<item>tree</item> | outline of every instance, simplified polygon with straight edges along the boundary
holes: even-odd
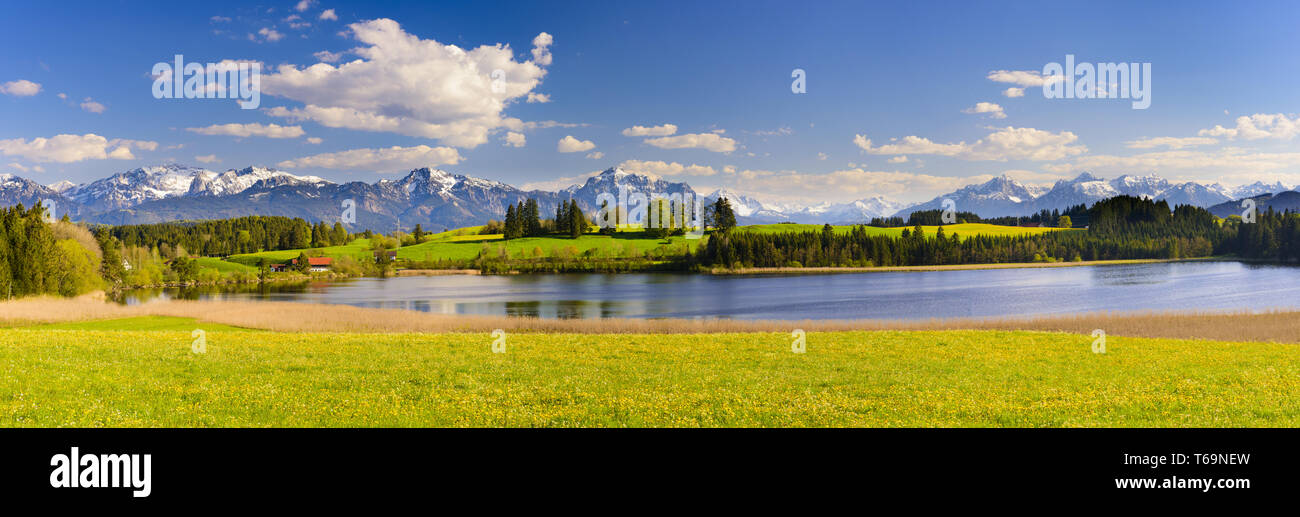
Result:
[[[121,243],[107,232],[102,231],[96,234],[96,239],[101,250],[102,258],[100,273],[104,280],[112,286],[120,284],[125,273],[121,251]]]
[[[713,221],[717,230],[721,232],[726,232],[736,226],[736,219],[730,203],[725,197],[721,197],[714,203],[713,216]]]
[[[524,210],[523,227],[524,235],[531,237],[537,237],[542,235],[542,229],[540,221],[540,214],[538,202],[532,198],[528,198],[524,205]]]
[[[301,273],[305,274],[310,272],[310,262],[309,258],[305,252],[302,252],[296,260],[295,269]],[[382,251],[381,254],[385,254]]]
[[[1059,216],[1057,226],[1061,228],[1072,228],[1073,223],[1069,215],[1065,215]]]
[[[512,204],[508,206],[505,217],[503,238],[507,240],[513,239],[519,237],[519,218],[514,205]]]
[[[416,245],[420,243],[426,234],[422,228],[422,225],[417,223],[413,231],[413,235]]]
[[[567,212],[569,220],[568,227],[571,238],[578,239],[587,229],[588,223],[581,209],[576,202],[571,200]]]
[[[174,258],[169,266],[177,276],[178,280],[184,283],[190,283],[195,281],[198,271],[198,266],[197,262],[185,255],[181,255]]]
[[[258,262],[259,276],[259,282],[265,282],[266,278],[268,274],[271,262],[267,257],[261,257]]]

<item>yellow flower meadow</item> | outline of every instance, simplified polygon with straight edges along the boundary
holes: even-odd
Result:
[[[491,334],[286,334],[223,328],[205,330],[206,353],[194,353],[192,331],[155,331],[15,328],[0,330],[0,426],[178,426],[508,426],[512,427],[955,426],[1063,427],[1082,426],[1300,426],[1300,349],[1296,345],[1109,337],[1104,355],[1090,351],[1091,336],[1042,332],[964,331],[895,331],[808,333],[805,354],[792,354],[790,333],[651,335],[509,334],[504,353],[493,353]]]

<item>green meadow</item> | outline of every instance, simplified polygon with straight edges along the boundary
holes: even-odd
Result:
[[[178,318],[136,318],[50,326],[0,329],[0,426],[148,426],[217,427],[310,426],[709,427],[718,426],[1017,427],[1136,426],[1173,427],[1300,426],[1300,354],[1294,345],[1109,337],[1104,354],[1092,353],[1090,335],[1024,331],[889,331],[808,333],[805,353],[793,353],[789,333],[687,334],[508,334],[504,353],[494,353],[489,333],[408,334],[276,333],[225,327]],[[206,354],[191,352],[193,328],[205,329]]]

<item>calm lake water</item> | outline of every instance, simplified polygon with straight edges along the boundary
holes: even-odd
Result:
[[[120,301],[132,304],[158,297],[196,299],[288,301],[405,309],[439,313],[536,316],[547,318],[725,318],[748,319],[913,319],[1071,313],[1085,311],[1300,308],[1300,268],[1225,262],[1174,263],[1053,268],[809,275],[723,276],[660,273],[607,275],[588,274],[371,278],[268,288],[190,290],[170,289],[126,292]]]

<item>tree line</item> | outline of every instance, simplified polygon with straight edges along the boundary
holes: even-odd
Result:
[[[347,244],[353,237],[340,222],[335,222],[332,227],[323,222],[312,224],[303,219],[278,216],[249,216],[230,219],[163,223],[109,227],[104,230],[127,246],[139,246],[147,248],[182,247],[189,252],[203,256],[224,256],[265,251],[323,247]]]
[[[708,267],[849,267],[1070,261],[1093,260],[1190,258],[1232,253],[1248,257],[1257,256],[1289,261],[1300,260],[1300,216],[1293,214],[1262,214],[1257,223],[1237,223],[1230,219],[1222,224],[1204,208],[1183,205],[1170,210],[1166,202],[1123,196],[1097,202],[1085,214],[1092,223],[1088,232],[1049,232],[1031,235],[1001,236],[978,235],[961,238],[940,226],[929,236],[919,224],[903,230],[899,236],[872,234],[862,225],[840,233],[828,225],[817,231],[771,233],[749,232],[716,232],[696,260]]]

